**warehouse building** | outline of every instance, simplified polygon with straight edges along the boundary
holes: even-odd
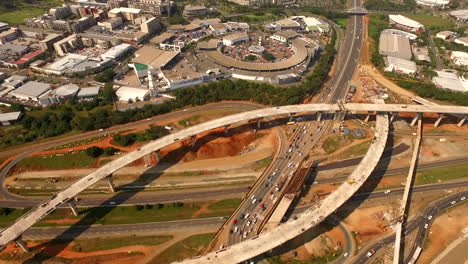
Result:
[[[145,46],[137,51],[135,54],[135,57],[133,61],[135,63],[146,65],[155,69],[159,69],[164,68],[170,64],[179,54],[179,52],[162,50],[149,46]]]
[[[456,73],[455,71],[437,71],[435,72],[439,75],[435,77],[433,77],[433,82],[436,86],[437,87],[443,89],[448,89],[453,91],[464,92],[468,91],[468,81],[459,78]]]
[[[458,44],[460,44],[464,46],[468,46],[468,37],[463,37],[455,39],[455,41],[454,42]]]
[[[464,10],[456,10],[449,13],[450,15],[451,16],[455,18],[460,21],[468,21],[468,10],[466,9]]]
[[[416,72],[417,71],[417,67],[415,62],[408,60],[400,58],[389,56],[384,59],[385,61],[385,71],[402,73],[407,74],[412,74]]]
[[[245,32],[239,32],[241,33],[236,33],[228,35],[224,37],[223,38],[223,44],[227,46],[232,46],[238,43],[244,42],[248,42],[249,41],[249,37],[247,33]]]
[[[450,58],[454,64],[461,66],[468,66],[468,53],[459,51],[451,51]]]
[[[89,87],[81,88],[77,95],[78,100],[83,101],[93,100],[93,99],[97,98],[99,93],[100,87],[98,86],[92,86],[94,87]]]
[[[0,113],[0,124],[4,126],[8,126],[17,121],[21,118],[22,114],[22,112],[11,112],[9,113]]]
[[[445,8],[450,2],[450,0],[416,0],[416,3],[419,5],[426,7],[435,8],[433,7],[441,8]]]
[[[379,54],[386,56],[390,56],[399,58],[407,60],[410,60],[412,56],[410,43],[408,38],[400,35],[388,33],[381,33],[379,43]]]
[[[111,48],[107,51],[105,53],[101,54],[101,58],[105,60],[108,59],[118,60],[119,59],[130,53],[132,50],[133,52],[133,46],[129,44],[123,43],[124,44],[120,44]]]
[[[13,96],[18,99],[24,101],[33,101],[38,102],[40,98],[41,97],[47,94],[51,89],[50,85],[46,83],[38,82],[34,81],[30,81],[9,93],[9,95]]]
[[[414,20],[413,20],[401,15],[389,15],[389,17],[390,23],[395,25],[398,27],[402,28],[402,29],[414,32],[424,30],[424,26],[420,23]]]
[[[126,102],[144,101],[145,100],[149,98],[149,90],[145,89],[137,88],[122,86],[116,91],[116,95],[117,95],[119,101]]]

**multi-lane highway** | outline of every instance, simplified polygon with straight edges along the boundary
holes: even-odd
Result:
[[[405,225],[405,233],[407,234],[417,229],[417,234],[411,251],[405,259],[403,263],[407,263],[410,261],[418,247],[423,248],[424,240],[430,227],[436,216],[445,210],[459,203],[467,201],[468,191],[464,191],[450,196],[435,202],[428,207],[419,215]],[[352,263],[357,264],[363,264],[368,262],[372,258],[373,254],[369,257],[368,254],[372,249],[376,252],[393,243],[395,239],[394,233],[388,235],[383,239],[367,247],[361,251],[361,253],[354,257]]]

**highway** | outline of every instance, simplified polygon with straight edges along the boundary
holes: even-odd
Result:
[[[417,230],[416,240],[413,244],[413,248],[409,255],[405,258],[404,263],[408,263],[411,259],[417,247],[423,248],[424,241],[431,224],[435,220],[436,216],[445,210],[461,202],[467,202],[466,197],[468,197],[468,191],[464,191],[434,202],[421,213],[405,225],[405,234]],[[395,239],[394,233],[388,235],[383,239],[372,244],[360,251],[362,252],[355,257],[351,263],[362,264],[369,262],[372,257],[365,256],[372,249],[378,251],[393,243]]]
[[[185,227],[189,227],[193,229],[209,226],[213,226],[220,227],[226,220],[221,217],[207,218],[161,222],[132,224],[128,225],[104,225],[82,226],[60,227],[34,227],[26,231],[24,235],[26,238],[43,239],[49,239],[54,238],[59,235],[65,234],[65,237],[69,236],[73,238],[79,233],[81,238],[103,236],[121,235],[133,233],[140,233],[169,232],[172,230],[180,230]],[[468,180],[460,182],[430,184],[430,185],[415,186],[413,190],[416,194],[430,191],[443,190],[466,187],[468,186]],[[397,189],[392,189],[390,193],[385,193],[385,190],[369,193],[361,193],[353,196],[353,200],[359,200],[361,196],[367,199],[373,199],[400,195],[404,192],[402,187]],[[294,209],[293,215],[297,215],[308,209],[310,205],[305,206],[299,206]]]
[[[14,201],[21,200],[27,200],[28,198],[19,196],[11,193],[5,188],[4,181],[11,169],[20,161],[32,153],[45,150],[54,147],[82,140],[86,139],[136,128],[168,120],[181,118],[195,114],[204,111],[222,109],[237,109],[247,111],[261,108],[265,106],[247,102],[232,102],[228,101],[226,102],[214,103],[190,108],[165,114],[156,116],[148,120],[146,119],[122,125],[113,126],[103,131],[96,130],[94,131],[86,132],[71,136],[54,138],[33,144],[27,144],[0,152],[0,158],[16,157],[6,165],[0,169],[0,196],[5,199]]]

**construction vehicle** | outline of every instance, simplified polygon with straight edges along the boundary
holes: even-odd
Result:
[[[357,183],[358,182],[354,179],[350,179],[349,178],[348,183],[353,184],[353,183]]]

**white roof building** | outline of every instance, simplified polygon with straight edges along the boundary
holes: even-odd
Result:
[[[459,78],[455,72],[443,71],[437,71],[435,72],[439,75],[435,77],[433,77],[433,83],[439,88],[447,89],[455,91],[464,92],[468,91],[468,81]]]
[[[423,6],[430,7],[444,7],[450,3],[450,0],[416,0],[416,3]]]
[[[11,124],[11,122],[16,121],[20,118],[22,113],[20,112],[12,112],[8,113],[0,113],[0,124],[5,126]]]
[[[451,31],[441,31],[436,34],[436,38],[439,38],[445,40],[450,38],[456,35],[456,33]]]
[[[407,38],[411,41],[413,41],[417,39],[417,35],[415,34],[409,33],[401,30],[393,29],[386,29],[381,32],[381,33],[392,34],[403,36]]]
[[[400,35],[382,32],[379,39],[379,54],[386,56],[390,56],[397,57],[403,59],[410,60],[412,56],[411,48],[409,40],[405,37]]]
[[[94,87],[89,87],[81,88],[77,95],[78,99],[89,99],[97,97],[99,93],[100,87],[98,86],[92,86]]]
[[[389,56],[385,58],[385,71],[393,71],[406,74],[412,74],[416,72],[417,71],[417,67],[415,62],[408,60],[390,56]]]
[[[454,64],[462,66],[468,66],[468,53],[459,51],[451,51],[450,59],[452,60]]]
[[[456,10],[449,13],[449,14],[457,19],[457,20],[466,21],[468,20],[468,9],[464,9],[466,10]]]
[[[119,101],[127,102],[132,101],[136,101],[138,100],[143,101],[147,99],[149,95],[149,90],[147,89],[136,88],[123,86],[116,91],[117,98],[118,96]]]
[[[389,15],[389,17],[390,23],[395,24],[400,27],[406,30],[412,31],[414,32],[419,30],[424,29],[424,25],[414,20],[413,20],[401,15]]]
[[[463,46],[468,46],[468,37],[463,37],[455,39],[455,41],[453,42],[460,44],[465,45]]]
[[[14,90],[8,94],[11,95],[21,100],[27,101],[31,100],[36,102],[40,100],[38,99],[52,89],[51,88],[49,84],[33,81],[29,81],[15,90]]]
[[[104,59],[113,59],[115,60],[119,58],[131,50],[133,46],[129,44],[123,43],[122,43],[111,48],[105,52],[106,53],[101,54],[101,58]]]

